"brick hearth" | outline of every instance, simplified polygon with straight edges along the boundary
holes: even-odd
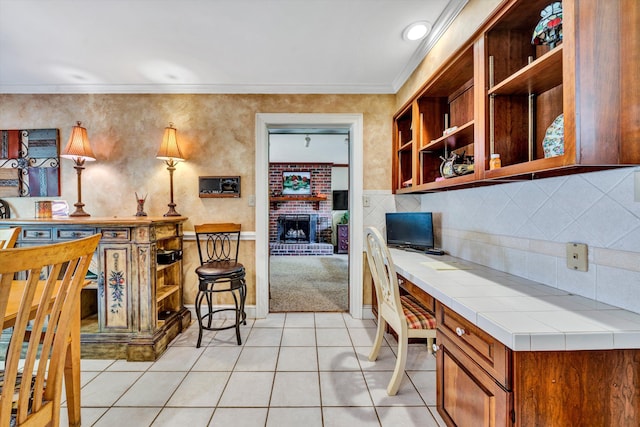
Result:
[[[292,256],[311,255],[333,255],[334,251],[333,245],[328,243],[280,243],[272,242],[270,245],[270,255],[288,255]]]

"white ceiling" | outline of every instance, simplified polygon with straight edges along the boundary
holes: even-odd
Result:
[[[303,133],[287,134],[269,134],[269,162],[276,162],[323,163],[332,163],[344,165],[349,164],[349,148],[348,133],[338,134],[331,134],[311,132],[307,134]],[[310,137],[308,145],[305,138]]]
[[[468,0],[0,0],[0,93],[395,93]],[[408,24],[422,19],[434,24],[432,32],[423,41],[411,42],[402,39],[402,32]]]

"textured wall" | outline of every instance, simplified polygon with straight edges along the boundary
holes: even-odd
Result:
[[[248,206],[248,196],[255,194],[255,113],[362,113],[364,117],[364,188],[389,189],[391,180],[391,126],[395,95],[164,95],[127,94],[121,95],[14,95],[0,94],[0,129],[60,128],[61,150],[66,144],[72,127],[79,119],[86,128],[98,161],[87,163],[83,176],[83,199],[85,210],[93,216],[130,216],[136,213],[135,192],[148,195],[144,210],[150,215],[161,215],[167,212],[169,199],[169,176],[164,163],[156,158],[164,129],[171,121],[175,125],[186,162],[178,165],[174,175],[176,211],[190,218],[185,225],[185,231],[193,230],[193,223],[240,221],[244,231],[255,231],[255,210]],[[241,175],[241,199],[198,198],[198,176]],[[76,201],[76,174],[71,160],[61,159],[61,197],[72,206]],[[198,259],[191,242],[185,242],[186,303],[192,303],[196,284],[193,268]],[[242,251],[248,250],[243,260],[248,272],[248,304],[255,303],[255,288],[254,241],[244,241]],[[8,198],[14,216],[33,218],[35,198]]]
[[[97,161],[88,164],[83,174],[83,201],[91,216],[124,216],[134,214],[136,209],[134,192],[148,194],[145,210],[151,215],[161,215],[167,210],[169,177],[165,164],[155,158],[165,128],[170,121],[174,123],[187,162],[178,165],[175,175],[175,200],[178,212],[190,217],[185,229],[192,230],[192,224],[203,221],[234,220],[242,222],[246,230],[254,230],[254,208],[248,207],[247,196],[255,193],[255,113],[364,113],[364,188],[390,188],[390,158],[391,118],[394,101],[394,95],[135,95],[0,95],[0,129],[59,128],[62,148],[66,144],[72,127],[78,119],[86,127]],[[197,193],[197,177],[206,175],[241,175],[242,197],[238,199],[199,199]],[[63,158],[61,174],[62,198],[73,204],[76,200],[76,177],[72,161]],[[33,216],[33,199],[9,199],[9,203],[18,216]]]

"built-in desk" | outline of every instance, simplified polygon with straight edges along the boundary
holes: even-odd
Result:
[[[640,315],[482,266],[447,256],[433,256],[391,249],[397,273],[410,283],[403,287],[433,298],[438,326],[437,339],[437,395],[439,412],[448,425],[545,426],[576,425],[592,426],[615,426],[640,425]]]
[[[0,219],[0,227],[21,226],[22,230],[17,245],[21,247],[47,244],[80,238],[99,233],[102,237],[89,269],[88,277],[93,283],[82,290],[81,355],[87,358],[122,358],[130,360],[155,360],[164,352],[170,342],[189,325],[191,318],[190,312],[183,306],[183,280],[182,261],[179,257],[158,263],[157,253],[182,254],[184,217],[145,217],[101,218],[86,217],[82,218],[42,219]]]

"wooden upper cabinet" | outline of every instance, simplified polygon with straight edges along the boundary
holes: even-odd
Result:
[[[416,173],[415,165],[414,144],[414,138],[413,105],[409,104],[395,116],[394,121],[393,159],[395,159],[393,170],[393,189],[404,189],[408,191],[412,191],[414,173]]]
[[[547,45],[535,45],[531,42],[534,29],[541,18],[540,11],[549,4],[548,0],[511,1],[501,14],[497,15],[484,32],[485,48],[482,56],[486,66],[485,86],[487,90],[487,106],[485,113],[486,131],[484,148],[487,159],[493,153],[500,154],[502,167],[494,170],[489,170],[488,160],[484,165],[486,178],[509,176],[530,173],[575,164],[575,150],[569,132],[565,133],[565,155],[552,158],[544,158],[543,141],[547,127],[564,111],[564,52],[570,50],[564,41],[552,48]],[[571,32],[569,23],[563,18],[563,37],[566,42]]]
[[[503,182],[504,178],[527,179],[640,164],[640,80],[636,77],[640,66],[640,7],[637,0],[563,0],[563,41],[554,47],[531,44],[533,31],[541,17],[540,12],[549,4],[550,0],[506,0],[472,38],[444,63],[394,118],[397,130],[402,126],[411,128],[411,148],[395,154],[394,177],[411,176],[413,186],[404,189],[397,178],[393,188],[398,192],[418,192]],[[440,180],[440,163],[452,152],[474,156],[474,172],[467,175]],[[547,129],[561,113],[564,118],[564,155],[545,157],[543,142]],[[502,167],[490,171],[489,160],[492,153],[500,154]],[[456,128],[452,133],[443,134],[446,128]]]
[[[576,77],[572,89],[576,92],[575,105],[576,145],[578,162],[591,165],[604,164],[640,164],[640,82],[638,77],[640,68],[640,7],[637,0],[618,0],[614,1],[582,0],[571,2],[565,1],[567,11],[571,13],[573,30],[575,34],[573,46],[576,52],[570,65]]]

